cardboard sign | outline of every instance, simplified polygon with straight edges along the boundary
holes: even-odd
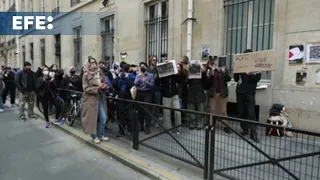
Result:
[[[233,72],[236,73],[256,72],[263,71],[273,71],[277,68],[275,66],[276,64],[276,56],[275,51],[271,50],[267,50],[265,51],[261,51],[249,53],[240,54],[234,55],[234,65]]]
[[[175,60],[169,60],[171,61],[166,61],[162,63],[158,63],[157,66],[157,68],[158,74],[160,78],[165,77],[179,73],[178,72],[176,62]]]
[[[201,79],[202,77],[201,66],[200,61],[195,60],[191,60],[193,61],[190,61],[189,70],[189,79]]]

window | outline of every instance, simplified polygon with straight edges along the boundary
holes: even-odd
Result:
[[[114,36],[114,16],[112,16],[101,20],[101,27],[102,45],[102,57],[103,61],[111,67],[111,65],[114,61],[115,60],[114,53],[114,40],[113,42]]]
[[[56,0],[55,2],[55,4],[56,2],[55,7],[52,11],[52,15],[53,17],[58,15],[60,12],[60,0]]]
[[[41,39],[40,41],[40,45],[41,57],[41,65],[44,66],[46,62],[45,59],[45,39]]]
[[[41,10],[40,10],[43,14],[45,11],[45,0],[41,0]]]
[[[30,59],[32,63],[34,59],[34,54],[33,43],[31,43],[29,44],[30,48]]]
[[[33,0],[29,0],[29,8],[30,12],[33,12]]]
[[[24,63],[26,60],[26,51],[25,53],[26,50],[24,44],[22,47],[22,59]]]
[[[82,28],[80,27],[78,27],[74,29],[74,36],[73,40],[74,44],[74,63],[76,70],[80,71],[82,66]]]
[[[21,0],[21,10],[23,13],[26,9],[25,8],[25,1],[23,0]]]
[[[149,5],[148,8],[148,16],[146,22],[145,20],[146,33],[147,45],[146,43],[147,55],[146,53],[147,58],[154,55],[158,57],[158,59],[160,62],[167,59],[168,53],[168,2],[167,0],[165,1],[161,1],[154,4]]]
[[[272,49],[273,37],[274,15],[274,8],[275,0],[225,0],[226,23],[225,21],[226,31],[226,44],[225,44],[227,59],[227,68],[231,70],[232,64],[233,54],[242,53],[246,49],[251,49],[254,51],[258,51]],[[262,75],[262,79],[271,79],[271,72],[263,72]]]
[[[83,1],[85,0],[71,0],[71,7],[72,7],[78,4]]]
[[[55,63],[59,66],[57,67],[61,68],[61,35],[59,34],[57,35],[55,35],[55,61],[56,61]]]

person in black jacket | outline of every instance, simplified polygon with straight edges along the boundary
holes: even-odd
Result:
[[[3,103],[4,104],[5,104],[8,93],[10,93],[10,98],[11,106],[13,107],[15,104],[16,87],[15,84],[15,74],[12,70],[10,66],[9,66],[5,68],[5,72],[3,76],[4,76],[3,80],[5,84],[5,88],[2,95]]]
[[[37,79],[36,87],[37,91],[39,94],[40,100],[43,107],[43,112],[46,122],[45,128],[46,127],[47,128],[51,127],[51,123],[49,121],[49,115],[48,113],[49,107],[51,103],[55,106],[56,112],[56,119],[55,124],[61,124],[60,115],[62,107],[62,101],[57,98],[57,94],[56,92],[57,90],[56,85],[54,79],[54,72],[49,69],[45,67],[42,71],[43,75]]]
[[[178,86],[177,88],[178,83],[182,81],[180,76],[177,74],[173,75],[172,75],[161,78],[162,92],[163,102],[163,106],[180,109],[181,108],[180,101],[178,93]],[[164,126],[167,130],[172,128],[171,115],[171,110],[167,109],[163,109],[164,118],[163,116],[164,122]],[[180,111],[176,111],[174,112],[175,122],[175,126],[177,126],[181,125],[181,113]],[[175,130],[177,134],[180,134],[180,129],[182,128],[179,128]]]
[[[247,73],[235,73],[234,76],[234,80],[238,83],[236,88],[237,100],[239,115],[240,118],[256,121],[255,106],[255,98],[257,83],[260,81],[261,77],[261,73],[259,72],[249,72]],[[240,133],[243,135],[248,135],[250,132],[250,138],[254,141],[258,143],[259,141],[257,137],[256,126],[252,124],[242,123],[241,126],[242,130],[244,130]],[[249,53],[253,51],[249,49],[245,51],[243,52],[245,53]]]
[[[201,79],[188,79],[187,86],[188,84],[188,96],[187,94],[188,109],[191,110],[197,111],[204,112],[204,108],[206,99],[205,95],[204,86],[205,86],[207,77],[205,73],[205,69],[201,67],[201,71],[202,75],[201,74]],[[189,126],[190,129],[192,130],[196,128],[196,129],[200,130],[203,128],[204,122],[204,118],[200,116],[196,116],[195,114],[190,114],[190,118],[189,118],[191,122]],[[191,63],[190,65],[191,67],[195,65]]]
[[[37,119],[33,111],[35,99],[36,92],[35,94],[36,88],[36,81],[37,79],[35,74],[31,69],[31,63],[27,61],[25,62],[24,63],[24,69],[20,71],[17,75],[15,80],[16,84],[16,86],[22,95],[22,97],[20,100],[19,108],[20,114],[20,119],[24,121],[26,121],[25,112],[24,114],[26,102],[27,104],[28,102],[28,114],[29,118],[36,119]]]
[[[124,135],[125,133],[125,127],[127,127],[127,132],[131,133],[132,129],[133,117],[133,104],[131,103],[126,102],[122,101],[116,101],[117,111],[117,112],[119,119],[119,134]],[[129,78],[128,77],[128,70],[126,73],[123,68],[120,72],[119,76],[115,78],[112,82],[112,85],[116,92],[118,98],[127,99],[132,100],[132,96],[130,90],[133,86],[134,82]]]

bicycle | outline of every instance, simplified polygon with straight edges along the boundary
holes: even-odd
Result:
[[[81,120],[81,115],[82,103],[83,101],[81,95],[76,94],[72,94],[71,97],[70,104],[71,106],[68,112],[66,120],[66,124],[70,126],[72,126],[74,123],[76,119]]]

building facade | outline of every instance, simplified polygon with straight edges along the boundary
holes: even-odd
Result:
[[[7,50],[7,63],[16,66],[27,60],[32,62],[34,68],[45,64],[50,65],[55,63],[64,68],[74,66],[80,70],[88,55],[110,63],[114,61],[120,61],[120,52],[128,53],[127,62],[136,63],[147,60],[150,55],[157,55],[159,60],[170,59],[178,60],[184,55],[188,55],[192,59],[201,59],[201,47],[208,47],[213,55],[227,55],[228,60],[227,65],[229,70],[232,65],[232,54],[240,53],[249,48],[255,51],[272,49],[276,51],[277,58],[276,71],[263,73],[261,83],[269,86],[265,89],[257,90],[256,101],[260,108],[259,115],[260,121],[264,121],[268,118],[269,109],[273,103],[281,103],[285,105],[295,127],[318,131],[320,125],[317,121],[320,117],[320,97],[319,88],[316,84],[317,72],[319,65],[308,65],[304,64],[290,66],[288,58],[289,46],[300,44],[305,46],[311,42],[320,41],[320,5],[317,0],[172,0],[109,0],[106,7],[102,6],[102,1],[92,0],[75,0],[67,1],[55,0],[51,1],[37,0],[15,0],[19,11],[52,12],[54,16],[59,16],[59,12],[95,12],[96,14],[89,27],[81,16],[75,18],[70,25],[73,35],[61,35],[57,31],[56,35],[36,36],[25,35],[18,37],[18,42],[14,42],[17,48],[13,51]],[[306,82],[303,86],[296,84],[297,71],[303,70],[307,73]],[[229,102],[235,102],[235,82],[231,82],[229,86],[230,93]],[[94,28],[98,31],[96,35],[86,35],[86,31]],[[6,4],[4,9],[8,9],[11,5],[5,0]],[[4,43],[9,41],[10,37],[5,37]]]

